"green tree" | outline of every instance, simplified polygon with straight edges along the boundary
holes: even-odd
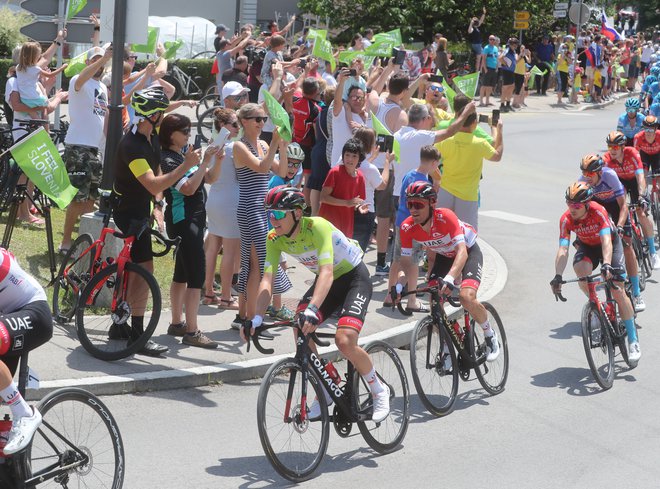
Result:
[[[20,28],[26,25],[30,22],[30,17],[27,13],[14,11],[5,6],[0,8],[0,19],[3,19],[0,23],[0,58],[11,58],[12,50],[27,39],[20,32]]]

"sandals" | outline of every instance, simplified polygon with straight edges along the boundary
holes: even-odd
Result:
[[[238,302],[233,296],[231,299],[224,299],[220,298],[218,304],[220,309],[233,310],[237,310],[239,309]]]
[[[44,225],[45,224],[45,220],[31,214],[29,218],[26,220],[22,220],[21,218],[21,221],[28,225],[40,227]]]
[[[204,305],[219,305],[221,300],[219,296],[214,294],[210,295],[205,295],[203,296],[202,303]]]

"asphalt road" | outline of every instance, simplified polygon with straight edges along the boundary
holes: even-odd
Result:
[[[582,346],[579,321],[584,299],[575,286],[564,289],[569,302],[556,303],[547,284],[554,274],[554,260],[558,239],[558,219],[565,208],[563,192],[576,176],[581,155],[604,150],[606,133],[614,128],[623,103],[603,109],[578,113],[504,115],[505,156],[501,164],[489,164],[484,172],[480,234],[502,254],[510,271],[506,289],[492,301],[499,311],[507,330],[510,352],[510,370],[506,391],[492,398],[474,380],[460,385],[457,410],[443,419],[432,418],[419,402],[409,375],[412,398],[410,428],[400,451],[383,457],[371,451],[359,435],[343,440],[331,431],[328,453],[310,487],[324,487],[579,488],[656,487],[660,474],[657,463],[660,421],[655,412],[660,387],[654,373],[660,365],[656,349],[660,339],[656,326],[660,311],[657,300],[659,288],[654,276],[645,294],[648,309],[637,318],[643,355],[639,366],[629,372],[619,357],[614,388],[602,393],[591,377]],[[260,445],[256,425],[256,404],[259,380],[237,384],[104,398],[118,420],[126,446],[127,468],[125,488],[254,488],[287,486],[267,462]],[[409,366],[407,352],[400,351],[405,366]]]

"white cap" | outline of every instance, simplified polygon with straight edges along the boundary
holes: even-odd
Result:
[[[239,83],[234,81],[230,81],[223,86],[222,91],[222,98],[223,100],[230,96],[237,96],[246,93],[250,92],[250,89],[245,87]]]
[[[94,46],[96,47],[93,47],[87,51],[87,59],[91,59],[90,60],[96,56],[104,56],[105,54],[105,50],[98,46]]]

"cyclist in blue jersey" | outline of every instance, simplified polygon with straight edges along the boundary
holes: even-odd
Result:
[[[655,96],[652,103],[649,108],[648,113],[648,115],[652,115],[659,119],[660,119],[660,92],[659,94]]]
[[[646,107],[650,106],[653,99],[657,94],[659,90],[658,78],[653,75],[648,75],[645,79],[641,89],[641,92],[639,98],[640,102]]]
[[[596,154],[588,154],[582,158],[580,165],[582,175],[578,180],[588,184],[593,192],[592,200],[602,205],[607,211],[615,225],[620,236],[623,240],[623,247],[626,269],[632,286],[633,298],[633,305],[636,312],[643,312],[646,307],[641,295],[639,283],[639,271],[633,248],[630,246],[632,235],[632,230],[628,212],[628,206],[626,200],[626,191],[617,174],[614,170],[605,166],[601,157]]]
[[[644,115],[640,111],[641,105],[639,100],[634,98],[628,98],[625,103],[626,112],[619,117],[617,126],[617,130],[623,133],[626,138],[626,146],[633,146],[633,140],[635,135],[642,130],[642,123],[644,119]]]

